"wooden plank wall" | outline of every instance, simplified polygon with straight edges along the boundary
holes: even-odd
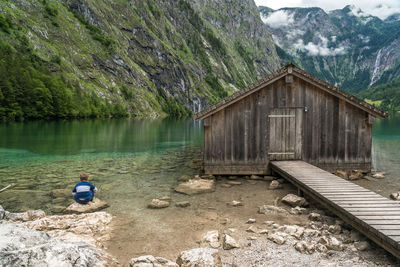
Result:
[[[286,84],[285,77],[216,113],[209,117],[208,126],[204,126],[204,165],[206,173],[221,174],[265,174],[269,173],[268,165],[269,161],[268,156],[269,142],[268,115],[271,108],[302,108],[307,107],[307,112],[302,113],[303,126],[302,135],[296,142],[302,142],[301,153],[301,159],[326,170],[347,169],[370,169],[371,163],[371,147],[372,125],[368,124],[368,114],[361,110],[325,92],[304,80],[294,77]]]

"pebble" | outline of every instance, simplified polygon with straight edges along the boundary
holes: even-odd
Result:
[[[243,206],[242,202],[233,200],[231,203],[231,205],[235,207],[242,206]]]
[[[191,205],[188,201],[182,201],[180,202],[176,202],[175,205],[177,207],[187,207]]]
[[[227,184],[232,185],[241,185],[242,183],[243,182],[235,181],[228,181]]]
[[[245,222],[249,224],[256,223],[256,219],[252,218],[251,218],[247,220],[249,221]]]

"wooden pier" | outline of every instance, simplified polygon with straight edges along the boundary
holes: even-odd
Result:
[[[351,225],[377,244],[398,258],[400,258],[400,203],[395,201],[390,200],[362,187],[338,177],[330,173],[303,161],[271,161],[271,166],[272,170],[288,180],[306,194],[333,212],[344,221]]]

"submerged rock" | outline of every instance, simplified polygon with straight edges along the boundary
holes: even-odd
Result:
[[[154,199],[148,204],[148,208],[153,209],[159,209],[168,207],[171,204],[167,201],[165,201],[158,199]]]
[[[189,195],[205,193],[214,192],[215,190],[215,182],[214,180],[200,179],[192,179],[187,182],[179,184],[175,189],[175,191],[181,193]]]
[[[0,234],[1,238],[0,247],[0,266],[89,266],[112,266],[116,264],[115,260],[105,252],[95,249],[84,243],[76,243],[66,242],[58,238],[54,238],[47,233],[29,229],[23,226],[12,223],[4,222],[0,224]]]
[[[293,194],[287,194],[286,196],[282,198],[282,202],[287,204],[293,207],[299,206],[300,207],[308,205],[307,200],[306,202],[305,198],[297,196]]]
[[[373,174],[372,177],[377,179],[381,179],[385,178],[385,172],[377,172]]]
[[[146,256],[141,256],[137,258],[132,258],[130,261],[130,266],[133,267],[179,267],[179,265],[174,262],[171,261],[161,257],[155,257],[151,255],[144,255]]]
[[[354,170],[352,171],[351,172],[348,177],[349,180],[355,180],[362,179],[364,177],[364,173],[362,171]]]
[[[217,249],[205,248],[197,248],[193,249],[181,252],[177,259],[176,263],[181,267],[209,267],[211,266],[220,267],[222,266],[221,261],[221,259]]]
[[[82,204],[76,203],[76,202],[67,207],[65,210],[68,213],[88,213],[98,211],[108,207],[110,206],[105,202],[97,198],[96,197],[94,201],[90,201],[86,204]]]

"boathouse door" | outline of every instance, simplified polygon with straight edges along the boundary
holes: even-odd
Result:
[[[302,130],[303,108],[272,108],[268,116],[269,128],[269,141],[268,158],[271,160],[288,160],[301,159],[302,145]]]

